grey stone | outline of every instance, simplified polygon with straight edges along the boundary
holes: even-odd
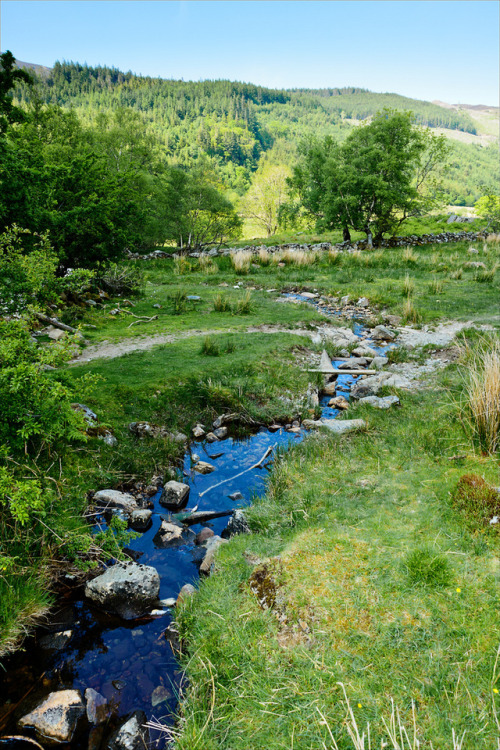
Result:
[[[44,743],[51,744],[71,742],[79,721],[85,715],[85,706],[80,691],[71,689],[53,692],[32,711],[19,720],[19,727],[33,727],[37,735]]]
[[[342,396],[338,396],[331,399],[328,404],[329,407],[337,408],[338,409],[345,410],[349,408],[349,402]]]
[[[97,725],[103,723],[107,719],[109,714],[108,705],[106,698],[92,688],[88,688],[85,690],[86,710],[88,721],[92,724]]]
[[[198,546],[204,544],[209,539],[214,536],[213,530],[207,527],[205,527],[196,535],[195,540],[195,544]]]
[[[362,419],[345,420],[329,419],[322,419],[321,424],[333,433],[338,436],[353,432],[360,431],[366,427],[366,422]]]
[[[361,345],[352,350],[352,354],[356,357],[364,357],[373,358],[379,355],[376,350],[372,348],[365,344],[361,344]]]
[[[369,302],[367,298],[365,297],[361,297],[357,302],[357,307],[363,308],[367,308],[369,306]]]
[[[212,432],[208,432],[206,436],[206,441],[210,443],[215,442],[219,441],[218,440],[217,436]]]
[[[165,484],[164,489],[164,493],[160,501],[162,505],[170,509],[175,510],[182,509],[187,504],[190,490],[189,485],[172,480]]]
[[[228,428],[224,426],[218,428],[213,431],[213,434],[219,439],[223,439],[227,436],[228,432]]]
[[[116,490],[104,489],[95,493],[93,500],[99,507],[106,508],[117,508],[122,510],[127,513],[130,513],[138,507],[137,502],[133,496],[128,493],[121,492]]]
[[[199,461],[194,467],[195,471],[201,474],[207,474],[211,473],[215,471],[215,467],[209,463],[203,461]]]
[[[116,613],[126,620],[135,619],[151,609],[158,597],[160,585],[159,575],[155,568],[131,562],[129,563],[118,563],[110,567],[102,574],[87,583],[85,587],[85,593],[88,598],[105,609]]]
[[[155,546],[163,549],[180,546],[191,541],[194,536],[194,532],[185,529],[182,525],[163,520],[159,529],[152,540]]]
[[[238,501],[244,499],[244,497],[241,492],[237,491],[236,492],[229,494],[228,498],[229,497],[232,501]]]
[[[306,429],[317,429],[322,426],[322,424],[321,420],[304,419],[302,423],[302,426]]]
[[[150,740],[149,730],[146,728],[147,718],[143,711],[135,711],[132,715],[117,731],[112,737],[108,744],[108,750],[145,750],[149,746]]]
[[[198,424],[193,427],[192,432],[194,438],[199,438],[203,437],[206,433],[205,429],[199,424]]]
[[[388,364],[389,361],[387,357],[381,356],[375,356],[372,361],[371,363],[371,367],[375,369],[379,369],[384,366]]]
[[[147,530],[151,524],[152,515],[152,511],[147,509],[140,509],[132,511],[129,520],[129,525],[133,530],[142,532]]]
[[[385,326],[381,325],[377,325],[372,331],[371,335],[375,340],[392,341],[395,339],[395,334],[389,329]]]
[[[250,533],[250,528],[247,522],[244,512],[241,510],[236,510],[230,519],[226,527],[221,534],[222,538],[228,539],[235,535],[245,533]]]
[[[49,634],[41,638],[39,642],[41,648],[48,650],[60,650],[67,645],[73,634],[73,630],[67,630]]]
[[[160,704],[168,700],[172,695],[169,690],[162,685],[158,685],[154,690],[151,696],[151,702],[153,708]]]
[[[184,599],[188,598],[193,595],[197,593],[196,589],[193,585],[188,583],[183,585],[179,593],[176,601],[177,605]]]
[[[210,575],[214,564],[217,551],[222,544],[227,542],[227,540],[223,539],[219,536],[214,536],[208,540],[206,545],[207,551],[203,560],[200,566],[200,574]]]
[[[362,398],[359,401],[360,404],[365,404],[380,409],[389,409],[392,405],[399,404],[400,402],[399,398],[394,395],[384,397],[370,396]]]

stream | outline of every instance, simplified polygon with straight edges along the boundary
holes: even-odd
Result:
[[[29,748],[27,743],[4,739],[8,735],[31,734],[17,727],[17,721],[53,691],[72,688],[85,692],[86,688],[93,688],[107,699],[110,717],[104,734],[95,730],[80,733],[69,745],[76,750],[95,750],[106,747],[110,735],[132,711],[143,710],[148,719],[172,725],[175,720],[178,695],[184,678],[165,631],[175,618],[175,610],[164,606],[161,615],[126,621],[98,610],[83,597],[83,586],[72,586],[70,581],[64,584],[56,606],[51,612],[47,622],[25,641],[23,648],[7,659],[0,671],[0,748]],[[258,462],[269,447],[284,448],[304,440],[307,431],[288,432],[283,425],[278,431],[262,428],[243,439],[230,437],[211,444],[200,440],[191,442],[184,457],[183,474],[177,478],[190,486],[188,509],[198,506],[198,510],[230,511],[250,504],[255,497],[263,494],[272,455],[259,467],[206,492],[212,486],[239,473]],[[161,583],[159,599],[176,598],[184,583],[196,585],[199,577],[198,568],[205,550],[191,542],[164,549],[156,536],[162,521],[170,513],[159,503],[160,491],[151,498],[153,505],[152,526],[128,544],[134,560],[157,569]],[[359,376],[338,375],[336,394],[349,399],[349,389]],[[208,525],[218,536],[228,524],[228,516],[190,527],[195,534]],[[211,474],[203,475],[193,471],[193,453],[216,468]],[[332,396],[319,399],[323,418],[334,418],[340,411],[327,406]],[[167,745],[164,733],[151,731],[152,747],[159,749]],[[362,340],[381,354],[390,347],[377,345],[369,337]],[[315,301],[294,294],[289,296],[316,306]],[[353,331],[360,337],[365,330],[357,322]],[[228,495],[240,492],[243,498],[233,502]]]

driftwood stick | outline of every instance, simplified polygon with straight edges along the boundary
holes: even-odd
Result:
[[[158,315],[157,315],[150,317],[144,316],[144,317],[134,321],[126,328],[129,328],[135,324],[140,323],[147,323],[152,321],[158,319]],[[138,316],[134,316],[135,318],[140,317]],[[135,314],[131,313],[129,314],[133,315]]]
[[[234,480],[238,478],[249,471],[250,471],[261,466],[263,462],[267,457],[274,449],[277,445],[277,443],[273,444],[275,445],[269,447],[264,454],[260,460],[255,464],[234,476],[226,479],[206,489],[206,490],[199,494],[199,499],[208,492],[226,483]]]
[[[55,318],[51,318],[39,312],[35,312],[35,317],[42,322],[48,325],[51,325],[62,330],[75,334],[82,338],[84,337],[78,330],[68,325],[62,323]]]

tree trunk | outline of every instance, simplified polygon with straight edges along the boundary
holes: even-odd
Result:
[[[344,226],[343,229],[343,241],[346,242],[351,242],[351,237],[349,229],[347,226]]]
[[[367,237],[367,246],[370,248],[374,247],[373,246],[373,238],[371,229],[369,225],[365,226],[365,230]]]
[[[383,238],[383,236],[382,232],[377,232],[377,233],[374,238],[374,244],[377,248],[379,246]]]

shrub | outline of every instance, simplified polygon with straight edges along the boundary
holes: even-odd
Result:
[[[464,514],[470,523],[476,528],[484,527],[485,526],[489,527],[491,518],[496,515],[500,516],[500,494],[486,482],[483,478],[473,474],[463,475],[451,495],[452,503],[455,508]],[[497,524],[492,526],[492,528],[498,528]]]
[[[449,584],[451,579],[451,570],[447,559],[444,555],[435,552],[432,548],[426,546],[415,549],[405,557],[404,564],[408,577],[413,584],[428,586],[445,586]]]
[[[124,263],[119,264],[115,263],[111,263],[97,270],[95,280],[96,284],[112,295],[129,295],[138,294],[143,282],[143,274],[137,265],[128,265]]]

